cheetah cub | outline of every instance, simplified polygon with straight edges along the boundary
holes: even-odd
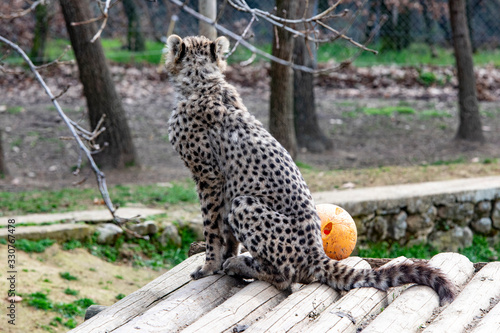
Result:
[[[292,283],[310,283],[318,281],[339,290],[348,290],[358,287],[374,287],[381,290],[408,283],[415,283],[429,286],[437,292],[442,303],[453,301],[455,294],[455,287],[440,270],[427,265],[405,263],[386,268],[374,269],[354,269],[326,256],[322,246],[320,223],[309,189],[290,155],[247,110],[235,88],[226,82],[223,73],[226,66],[223,55],[228,51],[229,43],[226,37],[219,37],[213,42],[204,37],[187,37],[183,39],[173,34],[167,41],[168,53],[165,65],[177,94],[178,102],[169,121],[169,136],[172,144],[192,173],[200,200],[207,246],[205,264],[192,273],[192,279],[198,279],[222,271],[229,275],[262,280],[271,283],[281,290],[289,288]],[[240,242],[247,248],[251,256],[238,256]]]

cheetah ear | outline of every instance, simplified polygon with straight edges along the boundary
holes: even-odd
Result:
[[[172,34],[167,40],[166,44],[169,51],[170,52],[174,55],[175,61],[176,62],[177,62],[181,61],[185,54],[185,45],[182,40],[178,35]]]
[[[211,49],[212,56],[214,59],[222,59],[225,53],[229,52],[229,42],[227,38],[223,36],[221,36],[216,39],[216,40],[212,42],[210,49]]]

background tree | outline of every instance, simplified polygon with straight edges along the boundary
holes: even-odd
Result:
[[[314,85],[314,74],[298,70],[294,70],[293,77],[294,84],[293,103],[294,126],[297,143],[299,147],[303,147],[312,152],[322,152],[331,147],[332,143],[322,131],[318,123],[315,104]],[[302,65],[315,69],[317,64],[316,57],[316,47],[313,43],[306,41],[304,37],[297,37],[294,42],[293,60],[295,64]],[[307,2],[305,1],[300,1],[297,8],[297,13],[294,17],[312,17],[317,10],[318,1]],[[303,23],[297,24],[296,28],[301,31],[307,30]]]
[[[124,11],[127,17],[128,23],[127,42],[127,46],[128,50],[133,51],[145,51],[145,40],[141,29],[140,18],[137,7],[136,3],[132,0],[122,0]]]
[[[217,19],[216,18],[217,3],[216,0],[204,0],[199,2],[199,13],[213,20]],[[200,20],[199,25],[199,34],[204,36],[214,41],[217,37],[217,31],[214,26]]]
[[[397,1],[391,2],[381,1],[380,6],[381,14],[387,16],[387,20],[381,28],[380,32],[382,45],[381,46],[381,50],[401,50],[407,48],[411,42],[411,13],[410,9],[406,3]]]
[[[275,62],[271,62],[270,105],[270,117],[269,126],[270,132],[288,151],[294,159],[297,152],[297,144],[295,132],[293,112],[294,90],[293,71],[291,67]],[[274,31],[272,47],[272,55],[280,59],[291,62],[294,48],[294,37],[292,33],[282,28],[274,26]],[[297,1],[291,0],[276,0],[276,9],[277,15],[287,18],[297,12]]]
[[[40,64],[44,63],[45,48],[49,30],[49,24],[50,18],[49,9],[50,4],[41,4],[36,7],[34,11],[35,15],[35,26],[34,33],[33,44],[32,48],[30,52],[30,58],[33,60],[34,64]]]
[[[435,59],[438,55],[436,51],[435,46],[433,26],[434,21],[431,12],[429,0],[420,0],[420,4],[422,8],[422,13],[423,19],[425,26],[425,41],[430,48],[431,52],[431,57]]]
[[[0,177],[2,177],[6,175],[7,174],[7,170],[4,159],[5,157],[3,149],[2,138],[2,132],[0,128]]]
[[[107,130],[98,137],[97,142],[104,150],[95,155],[95,161],[103,167],[121,168],[136,163],[135,151],[125,113],[107,65],[104,53],[99,38],[93,44],[91,41],[97,30],[94,23],[73,25],[72,22],[85,22],[92,18],[88,1],[82,1],[60,0],[62,10],[79,70],[80,79],[87,102],[90,125],[92,129],[96,127],[102,117],[106,115],[104,126]]]
[[[459,112],[459,127],[455,138],[464,140],[484,142],[477,97],[476,81],[474,71],[472,55],[472,50],[467,22],[465,0],[449,0],[450,21],[452,29],[454,53],[456,61],[458,84]]]

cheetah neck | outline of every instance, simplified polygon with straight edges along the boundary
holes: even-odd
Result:
[[[190,68],[188,67],[183,69],[179,75],[173,81],[177,95],[179,100],[191,99],[194,96],[214,95],[213,94],[220,91],[222,86],[226,84],[223,74],[218,69],[209,67],[197,68]]]

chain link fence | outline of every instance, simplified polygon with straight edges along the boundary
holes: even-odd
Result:
[[[363,44],[369,42],[369,47],[377,49],[382,57],[386,54],[397,54],[406,50],[428,50],[433,58],[438,56],[440,50],[451,50],[451,31],[447,0],[344,0],[336,9],[337,14],[347,10],[349,14],[331,19],[328,24]],[[198,34],[198,20],[167,0],[152,2],[141,0],[128,0],[120,2],[113,8],[102,37],[119,40],[123,49],[132,49],[135,44],[128,40],[139,34],[144,40],[162,42],[170,32],[185,36]],[[498,17],[500,10],[500,0],[466,0],[468,22],[472,45],[475,52],[482,52],[486,50],[498,50],[500,46],[500,21]],[[27,48],[32,48],[35,31],[35,12],[22,18],[0,22],[0,33]],[[217,0],[217,22],[234,32],[241,34],[247,26],[251,18],[248,14],[236,10],[225,0]],[[261,19],[253,24],[249,34],[249,41],[259,47],[270,50],[274,28],[271,24]],[[49,6],[48,14],[49,20],[48,39],[67,39],[64,22],[57,1],[52,1]],[[339,61],[355,52],[355,48],[347,42],[338,40],[332,43],[336,50],[328,55]],[[247,5],[275,14],[274,0],[247,0]],[[321,12],[338,1],[334,0],[318,0],[309,2],[317,5],[317,12]],[[27,2],[9,0],[0,6],[0,12],[6,12],[20,3],[26,8]],[[161,54],[161,48],[153,50],[136,50],[136,54]],[[198,0],[186,0],[185,5],[198,10]],[[315,27],[318,34],[332,36],[332,32],[320,27]],[[397,64],[405,65],[407,60],[399,58]],[[98,8],[94,7],[96,17],[100,15]],[[135,16],[130,14],[131,9],[136,12]],[[324,56],[320,61],[326,61]]]
[[[350,32],[351,36],[360,40],[366,39],[367,35],[386,17],[386,21],[374,37],[374,41],[383,51],[389,49],[403,49],[408,47],[413,43],[423,43],[430,45],[449,47],[452,42],[452,37],[447,0],[367,0],[359,8],[357,1],[343,6],[354,11],[358,9],[358,17]],[[500,20],[496,19],[500,11],[500,0],[466,0],[467,17],[472,44],[475,50],[484,49],[493,49],[500,47]]]

